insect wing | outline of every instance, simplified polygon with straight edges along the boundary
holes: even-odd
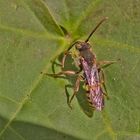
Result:
[[[98,70],[95,64],[93,66],[89,66],[87,62],[83,59],[81,59],[81,63],[83,67],[84,73],[86,80],[88,86],[90,87],[88,93],[87,93],[91,103],[93,107],[100,111],[103,109],[104,105],[104,100],[103,89],[102,91],[99,75]]]

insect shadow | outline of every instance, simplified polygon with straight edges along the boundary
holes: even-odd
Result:
[[[67,96],[67,102],[70,108],[72,108],[71,103],[75,95],[77,98],[78,102],[85,114],[92,118],[93,113],[93,110],[102,111],[105,105],[104,100],[105,97],[108,98],[107,89],[106,90],[105,79],[103,69],[117,62],[118,61],[97,61],[96,59],[96,55],[92,50],[92,48],[89,42],[90,38],[100,25],[107,19],[109,18],[105,17],[98,23],[86,39],[85,41],[76,41],[72,44],[70,45],[66,51],[62,53],[52,61],[52,69],[53,73],[52,74],[46,73],[46,75],[56,78],[63,78],[68,80],[69,84],[65,85],[65,92]],[[61,70],[60,72],[56,73],[55,72],[55,66],[60,66]],[[69,89],[69,88],[73,88],[73,94],[70,98]]]

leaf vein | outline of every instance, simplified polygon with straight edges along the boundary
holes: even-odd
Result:
[[[58,36],[56,36],[48,32],[37,32],[26,30],[21,29],[19,28],[20,29],[16,28],[7,26],[0,24],[0,28],[3,30],[7,30],[13,32],[23,35],[27,36],[31,36],[35,38],[43,38],[47,39],[45,38],[57,40],[58,39],[62,39],[62,37]]]
[[[1,131],[0,132],[0,138],[7,129],[16,117],[20,112],[24,105],[29,99],[29,95],[30,97],[31,95],[35,89],[39,84],[41,81],[44,75],[42,74],[40,74],[35,80],[32,85],[30,89],[29,88],[29,92],[28,90],[26,94],[25,92],[25,97],[22,99],[20,104],[17,108],[15,112],[14,112],[12,116],[9,120],[5,125]],[[63,46],[58,50],[60,51],[56,52],[57,53],[53,55],[55,55],[59,53],[60,52],[62,52],[63,48],[64,50],[65,44],[63,44]],[[48,62],[43,71],[45,71],[50,66],[50,62],[48,65]]]
[[[26,140],[23,136],[16,131],[13,127],[9,126],[9,129],[22,140]]]
[[[93,13],[93,8],[95,8],[94,11],[96,8],[95,9],[96,5],[100,3],[102,0],[94,0],[96,1],[92,1],[90,5],[85,8],[83,9],[85,9],[83,13],[81,13],[81,17],[80,15],[76,23],[75,24],[74,31],[75,33],[77,29],[85,18],[87,18],[88,14],[89,15],[92,11]]]
[[[15,100],[14,100],[11,98],[1,95],[0,94],[0,98],[7,100],[14,103],[15,104],[19,104],[19,102],[18,102]]]

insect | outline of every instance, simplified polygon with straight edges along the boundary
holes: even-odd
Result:
[[[107,18],[108,17],[105,17],[99,22],[89,35],[85,41],[77,41],[72,44],[64,53],[64,55],[61,62],[61,67],[63,68],[65,67],[65,63],[66,57],[70,54],[70,50],[75,46],[77,53],[76,60],[77,58],[77,64],[75,65],[78,65],[79,69],[78,71],[69,70],[65,71],[62,70],[61,72],[52,74],[47,74],[47,75],[55,77],[57,76],[66,75],[77,75],[77,77],[75,85],[73,89],[74,89],[74,92],[70,99],[69,101],[68,99],[68,104],[71,108],[71,102],[77,93],[79,89],[80,83],[82,81],[84,81],[85,88],[88,102],[89,102],[89,105],[95,110],[101,111],[104,107],[104,98],[105,96],[108,97],[106,88],[104,75],[103,68],[104,68],[116,62],[117,61],[99,61],[99,63],[96,59],[96,56],[94,52],[92,52],[91,46],[89,42],[89,40],[90,38],[97,29]]]

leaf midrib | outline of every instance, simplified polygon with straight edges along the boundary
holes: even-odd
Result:
[[[24,94],[25,96],[21,101],[21,102],[15,112],[3,128],[0,133],[0,137],[1,137],[8,127],[9,127],[12,122],[16,117],[18,113],[19,113],[23,106],[28,100],[28,96],[32,96],[30,95],[32,94],[34,90],[41,81],[43,77],[43,75],[39,74],[39,75],[35,80],[29,90]],[[48,69],[50,64],[47,64],[43,70],[43,71]],[[23,30],[15,30],[21,33],[23,33]],[[59,49],[60,53],[63,49],[63,47],[62,47]],[[8,29],[13,30],[11,31],[16,31],[12,29],[14,28],[7,28]],[[5,29],[6,29],[6,27],[2,26],[1,24],[0,26],[3,27]],[[27,6],[25,7],[28,7],[25,2],[23,3]],[[30,33],[33,35],[31,32],[27,32]],[[29,9],[33,12],[30,8]],[[56,23],[55,20],[54,22]],[[57,51],[56,54],[58,53]]]

